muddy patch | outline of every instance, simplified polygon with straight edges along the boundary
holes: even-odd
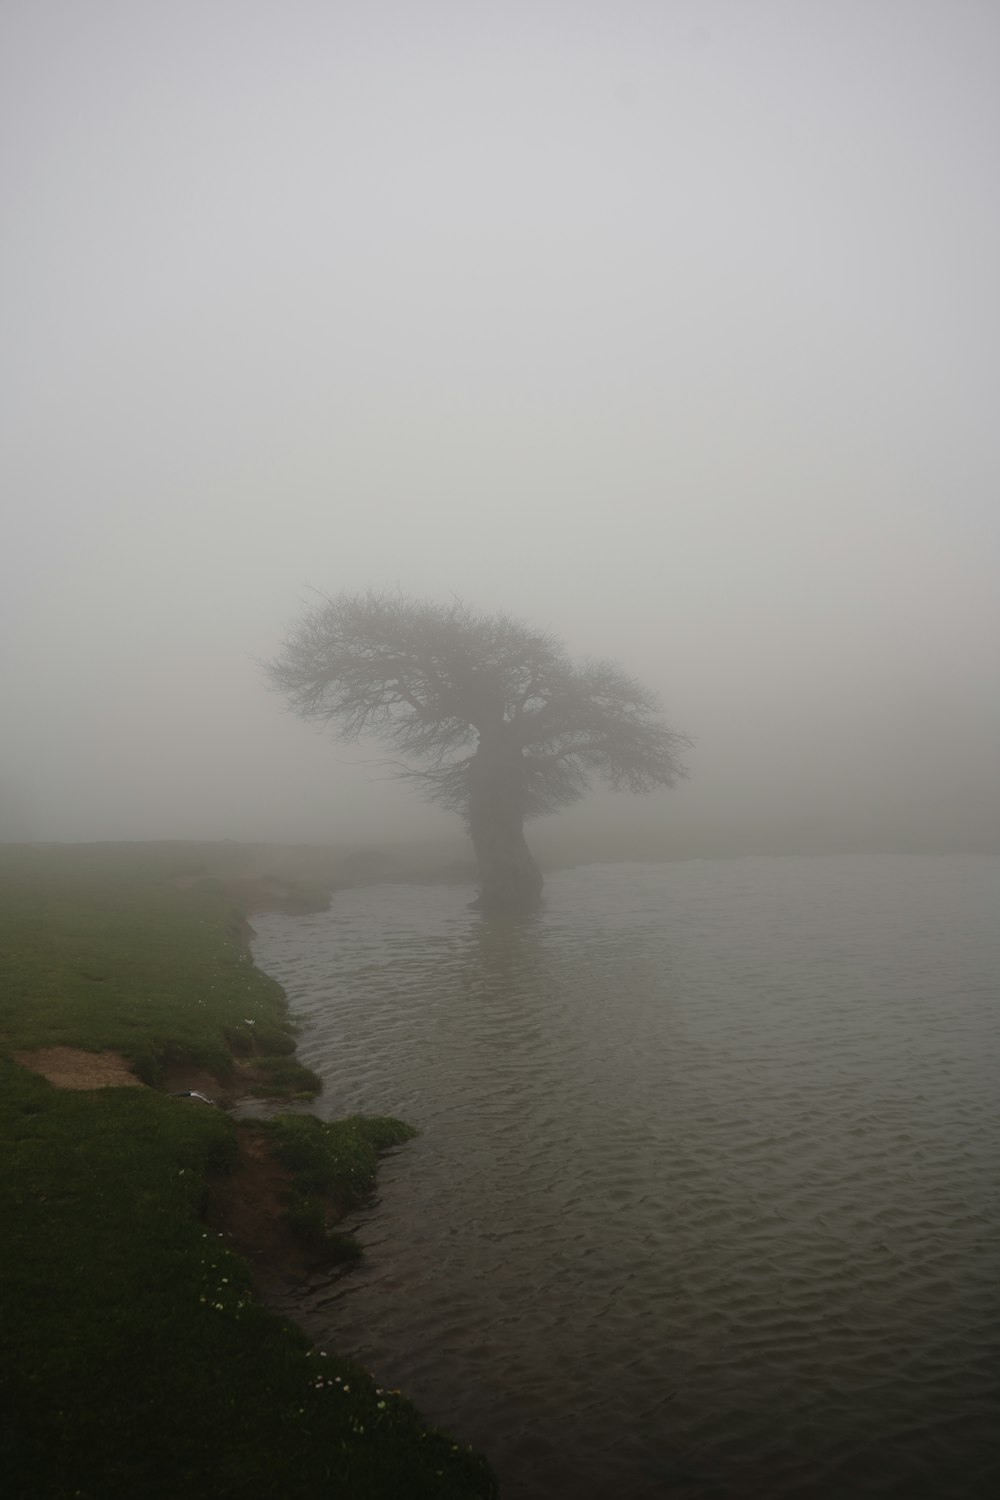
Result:
[[[176,1064],[167,1069],[164,1077],[163,1090],[170,1095],[197,1094],[224,1108],[231,1108],[236,1098],[232,1082],[225,1082],[216,1075],[194,1064]]]
[[[128,1086],[143,1087],[141,1080],[135,1076],[125,1058],[113,1051],[91,1052],[66,1046],[13,1052],[13,1058],[21,1065],[39,1074],[58,1088],[81,1090]]]
[[[235,1172],[211,1179],[205,1221],[248,1263],[254,1283],[261,1293],[275,1295],[304,1279],[323,1263],[295,1235],[284,1217],[293,1176],[277,1162],[264,1135],[250,1125],[236,1125],[239,1159]]]

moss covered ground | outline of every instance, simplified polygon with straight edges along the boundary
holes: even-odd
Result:
[[[247,1500],[494,1496],[495,1484],[484,1460],[427,1425],[403,1396],[381,1390],[351,1362],[314,1351],[303,1333],[265,1308],[252,1289],[246,1265],[203,1220],[211,1182],[236,1165],[236,1128],[227,1113],[148,1087],[61,1091],[14,1061],[14,1051],[58,1045],[119,1051],[154,1086],[172,1064],[194,1062],[224,1077],[248,1057],[293,1059],[294,1035],[280,988],[252,966],[238,917],[211,881],[184,887],[190,854],[182,845],[0,850],[0,947],[4,968],[0,1010],[0,1285],[4,1493],[19,1500],[205,1497]],[[329,1233],[315,1206],[323,1197],[349,1202],[370,1189],[378,1150],[405,1137],[399,1122],[352,1120],[325,1126],[307,1116],[287,1116],[261,1125],[292,1176],[305,1232]],[[294,1093],[304,1079],[286,1069],[285,1086]]]

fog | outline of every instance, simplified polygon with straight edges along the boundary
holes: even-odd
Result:
[[[683,850],[869,843],[901,848],[1000,846],[1000,486],[996,393],[1000,384],[1000,11],[987,0],[723,0],[517,4],[90,0],[9,0],[3,10],[3,555],[3,839],[186,838],[340,841],[452,837],[460,826],[384,776],[377,746],[347,747],[294,720],[264,687],[256,661],[274,653],[310,592],[399,585],[414,595],[506,610],[559,633],[576,656],[612,656],[662,694],[669,720],[694,738],[688,782],[643,800],[600,795],[550,822],[594,849],[614,833]]]

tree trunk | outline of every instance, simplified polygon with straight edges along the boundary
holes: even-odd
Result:
[[[470,768],[469,824],[479,870],[480,896],[475,906],[486,913],[525,913],[538,909],[544,880],[524,838],[524,771],[521,751],[504,732],[508,726],[503,725],[488,735],[483,734]]]

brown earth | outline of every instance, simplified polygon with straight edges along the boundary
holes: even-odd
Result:
[[[204,1095],[214,1103],[226,1108],[231,1107],[234,1099],[231,1083],[227,1083],[205,1069],[194,1064],[179,1064],[166,1069],[162,1089],[169,1094],[196,1092]]]
[[[235,1172],[211,1179],[205,1222],[225,1239],[228,1245],[247,1261],[255,1286],[265,1297],[279,1294],[318,1268],[317,1256],[300,1243],[283,1217],[292,1175],[276,1161],[265,1138],[250,1125],[236,1125],[239,1159]]]
[[[80,1090],[127,1086],[144,1086],[122,1054],[110,1050],[96,1052],[64,1046],[16,1051],[11,1054],[17,1063],[41,1075],[56,1087]],[[172,1093],[197,1091],[204,1094],[214,1103],[227,1106],[234,1102],[232,1087],[223,1083],[215,1075],[195,1066],[179,1066],[169,1071],[164,1084],[165,1092]],[[251,1069],[247,1069],[241,1080],[251,1084],[260,1081]]]
[[[78,1090],[127,1086],[143,1087],[141,1080],[135,1076],[125,1058],[113,1051],[92,1052],[65,1046],[57,1046],[49,1048],[14,1052],[12,1057],[21,1065],[41,1075],[57,1087]]]
[[[113,1051],[94,1052],[63,1046],[16,1051],[11,1054],[17,1063],[41,1075],[56,1087],[79,1090],[126,1086],[144,1086],[124,1057]],[[253,1100],[255,1104],[286,1102],[266,1072],[256,1067],[252,1059],[238,1059],[233,1077],[224,1079],[194,1064],[179,1064],[167,1070],[162,1088],[168,1094],[199,1093],[219,1107],[231,1109],[244,1100]]]
[[[169,1094],[195,1092],[205,1095],[213,1103],[228,1110],[242,1103],[252,1103],[256,1107],[272,1104],[288,1106],[288,1095],[275,1086],[274,1080],[265,1069],[258,1067],[252,1058],[234,1059],[234,1073],[226,1078],[221,1078],[193,1064],[180,1064],[167,1069],[162,1088]]]

